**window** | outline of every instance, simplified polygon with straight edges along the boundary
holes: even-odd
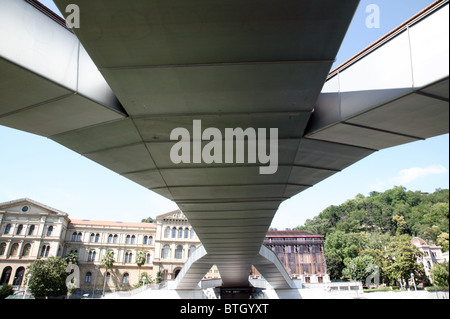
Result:
[[[81,240],[81,236],[82,236],[81,232],[77,233],[78,232],[74,232],[72,235],[72,241],[76,242],[80,242]],[[50,227],[52,227],[51,225]]]
[[[147,253],[146,256],[146,263],[151,263],[152,262],[151,258],[151,254],[149,253]]]
[[[168,259],[169,257],[170,251],[170,247],[167,245],[165,245],[163,251],[163,259]]]
[[[96,251],[94,250],[90,250],[92,251],[89,251],[88,257],[88,261],[95,261],[96,255]]]
[[[20,235],[23,229],[23,226],[24,225],[20,224],[17,229],[16,234],[16,235]]]
[[[11,256],[17,256],[18,252],[19,243],[18,245],[18,243],[14,243],[11,248],[10,255]]]
[[[5,228],[4,234],[9,234],[11,228],[11,224],[7,224]]]
[[[50,247],[49,245],[44,245],[41,250],[40,257],[48,257],[49,253]]]
[[[111,233],[108,237],[108,243],[112,243],[113,241],[113,236]]]
[[[100,235],[97,233],[95,237],[95,242],[98,243],[99,241]]]
[[[131,244],[134,244],[135,243],[135,239],[136,239],[135,235],[132,235],[131,238]]]
[[[110,274],[108,271],[106,274],[106,283],[109,284],[111,275]]]
[[[194,228],[191,228],[190,233],[190,237],[191,239],[194,238],[195,233],[193,229]]]
[[[1,243],[0,246],[0,256],[4,255],[6,250],[6,243]]]
[[[183,250],[182,246],[178,246],[176,252],[176,259],[182,259],[183,254]]]
[[[144,236],[143,240],[143,244],[146,245],[147,245],[148,241],[148,236]]]
[[[94,242],[95,240],[95,234],[93,233],[91,233],[90,238],[90,242]]]
[[[30,254],[31,248],[31,244],[27,243],[24,247],[22,254],[22,256],[29,256]]]
[[[132,254],[131,252],[127,252],[125,255],[125,263],[131,263],[132,261]]]
[[[29,228],[28,233],[29,237],[31,234],[32,236],[35,229],[35,225],[31,225]]]
[[[85,277],[85,281],[86,283],[90,283],[91,282],[92,274],[91,272],[87,272]]]
[[[169,238],[170,236],[170,227],[167,227],[165,231],[165,238]]]
[[[150,245],[154,244],[153,243],[153,237],[151,236],[149,236],[148,243]]]
[[[47,236],[51,236],[53,231],[53,226],[49,226],[47,232]],[[80,236],[81,238],[81,234],[80,232]]]
[[[126,238],[126,244],[129,244],[130,243],[130,239],[131,239],[130,235],[127,235]]]
[[[116,233],[113,237],[113,243],[117,243],[118,241],[118,236]]]
[[[173,226],[172,233],[172,238],[176,238],[177,229],[174,227]]]
[[[82,236],[81,232],[77,234],[77,240],[75,241],[80,242],[81,242],[81,236]]]
[[[125,284],[128,284],[129,282],[129,275],[128,273],[124,273],[123,278],[123,282],[121,283]]]
[[[181,228],[179,228],[178,233],[178,238],[183,238],[183,229]]]
[[[185,230],[184,238],[187,239],[189,238],[189,230],[187,227]]]

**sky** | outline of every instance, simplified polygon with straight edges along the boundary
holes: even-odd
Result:
[[[139,221],[143,218],[154,217],[178,208],[175,203],[131,181],[48,139],[27,133],[0,126],[0,203],[26,197],[70,214],[68,218],[116,221]],[[339,205],[359,194],[366,196],[372,191],[384,191],[396,185],[401,185],[412,191],[434,192],[438,188],[449,188],[449,134],[380,151],[366,158],[282,203],[272,222],[272,226],[279,229],[292,228],[303,224],[307,219],[311,219],[330,205]],[[333,68],[344,62],[433,2],[429,0],[362,0],[345,38]],[[379,28],[367,28],[366,21],[368,14],[365,9],[374,3],[380,10],[380,21]],[[51,0],[43,0],[43,4],[58,13]]]

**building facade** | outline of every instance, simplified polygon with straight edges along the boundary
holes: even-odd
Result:
[[[17,287],[26,286],[25,274],[28,267],[33,261],[52,256],[64,258],[71,254],[77,254],[80,279],[80,288],[88,293],[102,291],[104,284],[107,291],[130,290],[144,276],[150,281],[175,279],[191,254],[201,243],[192,227],[183,213],[177,210],[157,216],[154,223],[139,223],[70,219],[68,214],[29,199],[21,199],[0,204],[0,285],[11,284]],[[268,232],[264,244],[273,250],[281,261],[292,278],[301,279],[307,283],[326,281],[326,269],[323,253],[323,237],[303,232]],[[114,256],[114,266],[107,270],[101,266],[103,258],[108,251]],[[220,279],[220,273],[215,265],[203,278],[208,279]],[[260,276],[254,268],[251,273],[255,277]]]
[[[431,274],[431,270],[434,265],[438,263],[443,263],[448,261],[448,254],[443,254],[440,246],[433,245],[429,245],[427,242],[420,238],[415,237],[411,240],[411,244],[416,246],[422,253],[422,256],[417,259],[419,263],[423,264],[425,271],[426,276],[432,281]]]
[[[281,262],[292,279],[301,279],[304,284],[329,282],[330,280],[326,270],[326,264],[324,256],[324,236],[312,234],[305,231],[269,231],[264,241],[264,245],[272,250]],[[252,275],[259,275],[258,270],[253,268]]]

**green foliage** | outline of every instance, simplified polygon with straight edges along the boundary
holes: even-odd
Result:
[[[376,264],[375,259],[369,255],[363,255],[350,259],[345,259],[344,263],[346,267],[343,271],[343,276],[352,280],[364,282],[368,276],[372,274],[373,268],[370,266]]]
[[[0,299],[4,299],[10,295],[13,294],[13,286],[8,284],[5,284],[0,287]]]
[[[27,275],[32,274],[29,283],[29,290],[36,298],[49,297],[55,297],[65,295],[67,294],[67,289],[65,281],[68,275],[66,272],[67,263],[63,258],[57,257],[50,257],[47,259],[39,259],[34,261],[28,268]]]
[[[145,264],[145,258],[146,260],[145,256],[146,257],[144,252],[143,251],[139,251],[136,253],[136,257],[135,261],[138,266],[139,267],[140,267]]]
[[[149,218],[145,218],[141,220],[141,223],[154,223],[154,219],[151,217],[147,217]]]
[[[433,281],[433,284],[438,287],[446,287],[448,291],[449,283],[449,263],[447,262],[443,264],[436,264],[432,267],[431,272],[431,277]]]
[[[101,262],[101,266],[105,268],[107,269],[105,270],[112,269],[115,262],[114,256],[112,252],[110,251],[108,251],[102,258]]]
[[[351,272],[350,266],[371,257],[380,270],[381,281],[391,283],[407,281],[413,272],[418,281],[424,276],[423,266],[416,263],[419,251],[409,243],[412,237],[419,237],[431,244],[440,244],[445,252],[449,249],[449,190],[438,189],[430,194],[417,191],[408,191],[403,187],[395,187],[382,193],[372,191],[368,197],[358,194],[353,200],[349,200],[341,205],[328,207],[317,216],[306,221],[304,226],[294,228],[325,236],[325,255],[328,273],[332,279],[355,278],[360,275]]]

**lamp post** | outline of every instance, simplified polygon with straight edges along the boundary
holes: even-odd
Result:
[[[33,276],[29,273],[27,276],[27,282],[24,293],[23,298],[24,299],[25,299],[27,292],[30,278]]]

